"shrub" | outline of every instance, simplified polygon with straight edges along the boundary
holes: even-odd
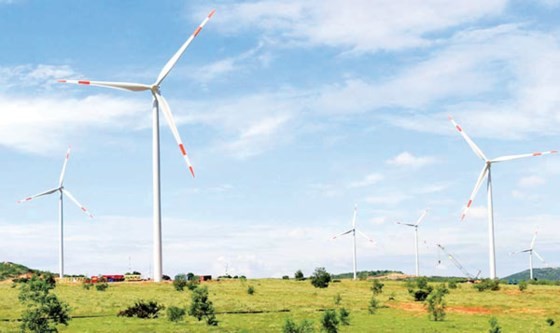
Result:
[[[281,277],[283,278],[281,279],[285,280],[289,280],[289,276],[287,275],[285,275]]]
[[[167,308],[167,317],[169,321],[176,322],[182,321],[186,313],[185,309],[183,308],[178,307],[174,306],[171,306]]]
[[[314,332],[313,324],[312,322],[305,319],[301,321],[299,325],[298,325],[292,320],[288,318],[286,320],[282,329],[282,333],[310,333]]]
[[[552,318],[547,318],[546,321],[549,326],[554,326],[555,322]]]
[[[186,276],[188,281],[192,280],[195,276],[192,272],[188,272]]]
[[[444,296],[449,293],[448,289],[445,286],[445,284],[440,284],[430,293],[426,299],[427,307],[431,319],[435,321],[443,321],[445,314],[446,302],[445,304]]]
[[[95,287],[97,291],[105,291],[109,286],[107,282],[99,282],[95,284]]]
[[[84,289],[89,290],[93,285],[93,284],[90,278],[85,278],[82,283],[83,290]]]
[[[394,301],[396,298],[396,294],[395,292],[391,292],[391,293],[388,298],[388,301]]]
[[[68,313],[69,309],[67,304],[58,300],[55,294],[50,294],[50,290],[54,289],[56,285],[54,278],[51,274],[42,274],[34,273],[30,279],[20,280],[20,292],[18,298],[20,302],[26,305],[26,310],[22,313],[21,324],[22,333],[28,330],[32,332],[42,333],[47,332],[58,332],[56,326],[59,324],[68,325],[68,321],[71,319]]]
[[[215,311],[212,302],[208,298],[208,291],[207,287],[201,287],[193,290],[192,295],[192,299],[188,314],[198,319],[199,321],[205,318],[207,324],[211,326],[217,326],[218,322],[215,316]]]
[[[339,318],[342,325],[346,325],[346,326],[350,325],[350,320],[349,315],[350,317],[350,312],[344,308],[341,308],[339,311]]]
[[[253,295],[255,292],[255,288],[252,286],[248,286],[247,291],[247,292],[249,295]]]
[[[502,330],[500,325],[499,327],[498,320],[495,318],[497,317],[491,317],[489,321],[490,327],[491,328],[487,331],[490,333],[502,333]]]
[[[372,296],[369,302],[368,307],[368,311],[370,314],[374,314],[377,310],[379,306],[379,302],[378,301],[375,297],[376,296]]]
[[[321,319],[321,324],[323,331],[327,332],[328,333],[338,333],[338,327],[339,323],[340,323],[334,310],[326,310],[323,315]]]
[[[525,280],[519,282],[518,287],[520,291],[525,291],[527,289],[528,285],[527,281],[523,281]]]
[[[173,281],[173,284],[174,288],[178,291],[183,291],[184,289],[187,285],[188,279],[186,275],[184,274],[180,274],[176,275]]]
[[[186,285],[188,289],[192,291],[193,290],[197,288],[200,284],[200,280],[198,276],[194,276],[193,278],[187,281]]]
[[[480,292],[487,290],[496,291],[500,289],[499,285],[500,281],[496,279],[484,279],[477,283],[472,286]]]
[[[311,278],[311,283],[314,287],[319,288],[327,288],[331,279],[331,275],[326,271],[324,267],[319,267],[317,268],[316,268],[313,274],[310,278]]]
[[[151,319],[158,318],[159,314],[159,311],[165,308],[163,305],[159,304],[155,301],[150,301],[146,302],[142,300],[138,300],[140,301],[136,301],[134,305],[129,307],[126,309],[119,312],[117,316],[131,317],[135,317],[145,319]]]
[[[449,289],[456,289],[457,287],[457,282],[453,280],[452,280],[448,282],[448,285]]]
[[[171,277],[167,275],[162,275],[162,280],[165,281],[170,281],[171,279]]]
[[[428,281],[425,277],[421,277],[415,280],[411,280],[407,282],[407,287],[408,291],[413,297],[415,301],[425,301],[429,294],[432,292],[433,288],[428,285]]]
[[[341,295],[339,294],[341,293],[337,293],[334,297],[334,301],[335,305],[338,305],[336,306],[340,305],[340,303],[342,299]]]
[[[303,272],[301,270],[297,270],[294,275],[295,280],[300,281],[305,279],[304,276]]]
[[[379,281],[380,280],[374,279],[373,282],[371,289],[374,295],[376,295],[381,294],[383,290],[384,284]]]

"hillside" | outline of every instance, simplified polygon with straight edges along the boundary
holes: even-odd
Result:
[[[547,268],[537,268],[533,269],[534,276],[537,280],[541,280],[560,281],[560,267],[555,267],[553,268],[549,267]],[[523,271],[510,275],[506,277],[502,278],[502,280],[518,280],[516,281],[525,280],[529,280],[530,275],[528,269]]]
[[[396,274],[394,273],[403,275],[402,274],[404,273],[400,271],[382,270],[378,270],[376,271],[357,271],[357,276],[359,277],[365,275],[368,277],[387,276],[385,275]],[[353,278],[353,274],[354,273],[350,272],[348,273],[332,274],[333,278],[338,279],[344,279],[349,278],[347,279]]]
[[[30,272],[34,272],[36,270],[33,270],[23,265],[18,264],[9,262],[1,262],[0,265],[0,281],[15,278],[23,274]]]

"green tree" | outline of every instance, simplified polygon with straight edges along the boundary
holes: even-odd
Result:
[[[443,321],[445,314],[446,303],[444,299],[444,296],[449,293],[448,289],[446,288],[445,284],[440,284],[427,296],[426,301],[428,311],[432,320],[437,321]]]
[[[302,271],[301,270],[297,270],[294,275],[295,279],[295,280],[299,281],[304,280],[304,275]]]
[[[67,304],[58,300],[55,294],[50,294],[50,290],[54,289],[56,285],[54,278],[51,274],[33,274],[30,279],[20,284],[19,301],[27,307],[22,314],[21,323],[21,329],[23,333],[27,331],[45,333],[58,332],[56,326],[60,324],[67,325],[70,318],[69,313],[69,308]]]
[[[187,285],[188,277],[184,274],[179,274],[177,275],[176,275],[173,281],[173,284],[174,288],[178,291],[183,291],[184,289]]]
[[[490,327],[491,328],[487,331],[490,333],[501,333],[502,331],[501,326],[500,326],[496,317],[491,317],[489,321]]]
[[[314,332],[313,323],[310,321],[305,319],[301,321],[299,325],[291,319],[289,318],[287,319],[286,319],[284,324],[282,328],[282,333],[312,333]]]
[[[379,307],[379,303],[375,296],[372,296],[368,305],[368,311],[370,314],[374,314],[377,310]]]
[[[326,310],[323,315],[321,319],[321,323],[322,329],[324,332],[331,333],[338,333],[338,327],[339,323],[340,323],[334,310]]]
[[[315,270],[311,277],[310,277],[312,285],[317,288],[327,288],[331,280],[331,275],[326,271],[324,267],[319,267],[315,269]]]
[[[191,304],[189,309],[188,314],[198,319],[199,321],[205,318],[207,324],[211,326],[217,326],[218,322],[215,316],[215,311],[212,303],[208,297],[208,290],[206,286],[204,287],[200,287],[193,290]]]
[[[339,313],[339,319],[341,324],[346,326],[350,325],[350,320],[349,315],[350,317],[350,312],[344,308],[340,308]]]
[[[173,306],[171,306],[167,308],[167,317],[169,321],[176,322],[182,321],[184,317],[186,313],[186,312],[184,308]]]
[[[523,280],[518,283],[518,287],[520,291],[525,291],[527,289],[528,285],[527,281]]]
[[[371,289],[374,295],[376,295],[381,294],[383,290],[384,284],[379,281],[380,280],[374,279],[373,282]]]

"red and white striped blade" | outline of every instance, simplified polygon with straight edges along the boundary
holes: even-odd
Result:
[[[161,110],[164,115],[167,122],[183,156],[191,173],[193,177],[195,176],[193,167],[188,156],[187,152],[181,139],[173,117],[168,104],[164,97],[158,93],[154,93],[155,98],[156,98]]]
[[[53,188],[55,189],[51,189],[44,192],[39,193],[21,200],[18,200],[17,203],[20,203],[30,201],[35,198],[46,195],[51,194],[59,190],[61,188]]]
[[[480,174],[466,206],[463,211],[462,215],[461,216],[461,220],[465,220],[464,219],[468,211],[472,205],[474,199],[482,184],[487,173],[489,168],[489,164],[485,164]]]
[[[69,158],[71,149],[70,145],[67,150],[61,173],[59,179],[59,187],[62,187],[65,173],[66,168]]]
[[[62,192],[72,201],[87,215],[91,218],[93,218],[93,215],[80,203],[77,200],[68,190],[64,189],[62,189]]]
[[[429,210],[425,210],[421,216],[419,218],[414,226],[418,226],[424,219],[428,213]]]
[[[143,84],[132,83],[124,82],[114,82],[100,81],[78,80],[67,80],[63,79],[57,81],[60,83],[68,83],[104,87],[122,90],[133,91],[141,91],[150,90],[151,86]]]
[[[208,15],[197,28],[190,36],[174,55],[168,61],[161,71],[154,85],[159,86],[161,83],[173,68],[194,39],[199,34],[202,29],[214,14],[216,10],[212,10]]]
[[[359,234],[370,242],[375,244],[375,241],[373,239],[369,237],[364,233],[358,229],[356,229],[356,230]]]
[[[541,155],[555,154],[559,152],[555,150],[551,150],[551,151],[540,152],[536,152],[527,154],[511,155],[499,157],[495,159],[494,159],[490,162],[499,162],[508,161],[512,160],[525,158],[543,156]]]
[[[543,264],[548,265],[548,264],[539,253],[534,250],[533,251],[533,252],[535,255]]]
[[[347,231],[339,234],[332,237],[332,239],[336,239],[336,238],[350,233],[355,229],[351,229]]]
[[[471,139],[464,131],[461,126],[457,124],[451,116],[448,116],[449,119],[462,136],[471,148],[476,155],[483,160],[486,161],[488,160],[482,151]]]
[[[539,232],[535,231],[534,234],[534,235],[531,242],[530,248],[531,250],[535,247],[534,246],[536,240],[537,234]]]

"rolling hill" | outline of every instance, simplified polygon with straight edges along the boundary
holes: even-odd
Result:
[[[533,269],[534,276],[537,280],[541,280],[560,281],[560,267],[549,267],[545,268],[537,268]],[[530,275],[528,269],[523,271],[510,275],[506,277],[502,278],[502,280],[515,280],[519,281],[524,280],[529,280]]]
[[[31,269],[23,265],[18,264],[9,262],[1,262],[0,265],[0,281],[2,281],[15,278],[23,274],[30,272],[35,272],[36,270]]]

